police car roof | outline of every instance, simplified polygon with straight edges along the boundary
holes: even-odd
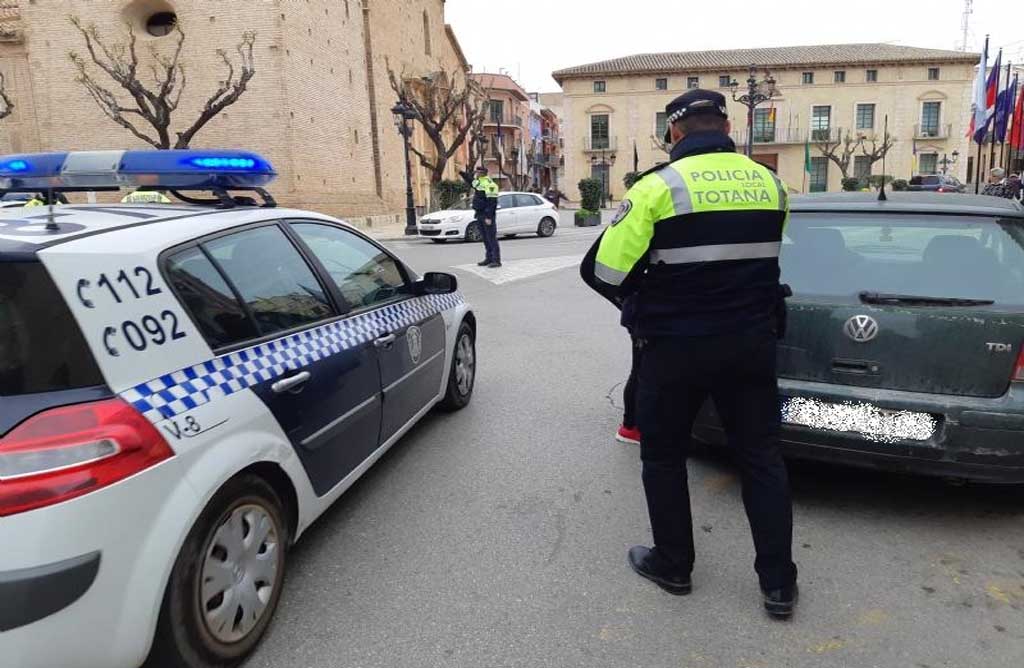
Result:
[[[827,212],[831,213],[854,212],[876,213],[882,212],[975,215],[1024,218],[1024,207],[1018,202],[1004,198],[983,195],[923,192],[892,192],[887,189],[887,201],[878,201],[878,192],[861,192],[823,193],[792,196],[790,202],[792,212]]]
[[[227,209],[199,206],[168,204],[78,204],[54,206],[53,212],[57,230],[46,230],[50,215],[48,206],[25,208],[0,209],[0,259],[31,259],[38,252],[72,243],[83,244],[94,239],[96,247],[111,247],[110,233],[132,229],[132,233],[118,235],[117,252],[138,252],[157,251],[232,226],[264,221],[292,218],[335,220],[327,216],[306,211],[277,208],[241,207]]]

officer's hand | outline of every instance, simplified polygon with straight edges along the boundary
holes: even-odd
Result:
[[[487,225],[491,225],[492,223],[491,219],[486,219],[485,217],[484,222],[484,224]]]

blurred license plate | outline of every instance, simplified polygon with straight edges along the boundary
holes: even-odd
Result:
[[[784,423],[822,430],[858,434],[873,442],[894,443],[901,441],[927,441],[934,435],[937,425],[935,417],[926,413],[887,410],[867,403],[834,403],[808,398],[797,397],[784,399],[782,407],[782,419]]]

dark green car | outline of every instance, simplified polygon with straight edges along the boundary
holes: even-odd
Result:
[[[781,259],[782,279],[795,293],[788,301],[788,332],[778,349],[783,421],[782,446],[788,456],[986,482],[1024,483],[1024,209],[1016,202],[987,196],[892,193],[884,203],[867,192],[794,196]],[[725,439],[713,407],[704,410],[694,434],[712,444]]]

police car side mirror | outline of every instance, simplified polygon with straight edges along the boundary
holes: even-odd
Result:
[[[458,284],[456,276],[447,273],[437,272],[427,272],[421,279],[413,284],[413,291],[417,296],[430,295],[441,295],[454,293],[458,288]]]

